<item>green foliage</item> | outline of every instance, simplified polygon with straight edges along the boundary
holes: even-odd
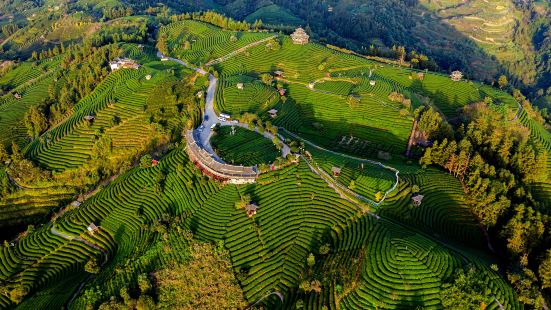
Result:
[[[484,280],[473,266],[466,269],[460,269],[454,276],[453,282],[444,286],[445,288],[441,291],[440,296],[442,302],[442,306],[446,309],[472,309],[472,310],[484,308],[488,297],[489,291]]]
[[[225,161],[229,163],[238,164],[249,166],[265,163],[272,163],[279,154],[274,142],[257,133],[250,130],[239,127],[234,127],[235,135],[231,134],[232,128],[229,126],[222,126],[216,136],[212,137],[211,142],[212,146],[217,150],[217,154]]]
[[[146,168],[151,167],[152,157],[150,154],[145,154],[147,155],[143,155],[140,159],[140,167],[142,168]]]
[[[99,273],[100,269],[100,267],[96,258],[92,258],[90,259],[89,259],[84,268],[86,272],[90,273],[91,274],[95,274]]]
[[[20,283],[19,283],[9,292],[9,296],[10,300],[16,304],[19,304],[28,293],[29,293],[27,288]]]
[[[310,253],[307,259],[307,263],[308,267],[312,268],[315,265],[316,261],[315,257],[313,253]]]

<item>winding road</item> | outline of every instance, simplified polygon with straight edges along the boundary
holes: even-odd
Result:
[[[203,128],[202,131],[198,128],[194,130],[194,136],[198,138],[198,141],[205,150],[209,153],[212,158],[221,163],[225,163],[214,151],[210,143],[210,139],[213,133],[210,127],[218,123],[222,126],[236,126],[249,129],[248,125],[244,123],[227,121],[221,121],[218,119],[219,115],[215,113],[214,102],[218,80],[214,75],[209,73],[203,69],[195,67],[182,60],[166,56],[159,51],[158,50],[157,55],[160,58],[164,58],[178,63],[188,68],[193,70],[202,75],[209,74],[209,85],[206,94],[203,120],[202,124]],[[266,139],[273,140],[276,136],[267,131],[261,133],[256,127],[253,131],[263,135]],[[282,143],[281,148],[282,157],[285,158],[290,152],[290,147],[284,143]],[[248,48],[257,44],[250,44],[244,48]],[[253,43],[262,42],[266,40],[261,40]],[[271,37],[267,39],[273,39]]]

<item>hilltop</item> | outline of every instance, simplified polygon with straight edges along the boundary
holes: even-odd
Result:
[[[484,308],[488,309],[540,307],[549,302],[549,202],[551,198],[551,136],[545,120],[520,91],[444,73],[414,68],[409,61],[362,55],[341,46],[330,45],[294,28],[304,21],[289,8],[281,15],[274,5],[252,10],[246,21],[233,20],[213,12],[173,14],[163,6],[135,5],[130,12],[110,1],[39,7],[32,2],[14,2],[0,11],[29,6],[28,17],[13,12],[13,21],[21,29],[2,37],[5,63],[1,78],[0,117],[0,217],[6,241],[0,253],[0,307],[27,309],[47,308],[150,307],[243,308],[250,306],[320,309]],[[260,23],[264,13],[283,18],[293,36]],[[229,10],[233,5],[198,0],[197,5]],[[33,44],[21,43],[33,31],[44,31]],[[72,29],[70,35],[60,35],[56,29]]]

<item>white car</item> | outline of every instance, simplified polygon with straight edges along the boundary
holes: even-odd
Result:
[[[239,123],[238,120],[232,120],[231,122],[235,124],[238,124]]]
[[[226,122],[226,118],[224,118],[220,116],[219,118],[218,116],[218,120],[222,122]]]

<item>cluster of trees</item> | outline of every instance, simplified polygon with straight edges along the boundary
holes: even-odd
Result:
[[[189,309],[196,308],[213,309],[232,308],[237,309],[246,307],[246,301],[234,275],[229,254],[225,249],[222,240],[217,245],[192,241],[193,234],[179,226],[175,227],[172,222],[169,229],[173,232],[180,231],[186,240],[183,247],[183,253],[179,253],[178,261],[174,261],[162,268],[153,268],[157,264],[152,261],[158,258],[150,252],[126,264],[130,268],[134,262],[151,261],[140,274],[134,275],[135,267],[128,271],[122,266],[115,267],[120,271],[132,273],[126,287],[121,288],[117,296],[105,296],[100,286],[89,289],[84,292],[84,300],[88,309]],[[150,229],[164,236],[158,240],[163,249],[163,253],[170,254],[173,250],[168,240],[167,226],[160,224],[156,224]],[[151,248],[156,248],[155,244]]]
[[[446,169],[460,180],[464,187],[472,211],[483,225],[491,229],[509,251],[510,265],[507,271],[509,280],[516,289],[522,302],[540,309],[544,298],[538,288],[549,288],[550,266],[549,254],[551,241],[551,232],[548,228],[551,223],[551,217],[543,204],[532,196],[530,184],[550,181],[546,163],[548,154],[539,146],[529,139],[529,131],[520,124],[508,122],[506,115],[491,108],[487,100],[464,108],[465,121],[458,126],[453,134],[437,140],[432,147],[428,148],[420,161],[422,166],[436,165]],[[435,125],[439,119],[434,119],[427,123]]]
[[[188,20],[197,20],[212,24],[221,28],[234,31],[240,31],[259,30],[262,26],[262,20],[257,20],[252,24],[245,21],[238,21],[219,13],[212,11],[207,11],[205,12],[200,12],[186,13],[179,15],[175,15],[171,16],[171,21]]]
[[[194,128],[200,124],[202,115],[201,108],[202,100],[195,95],[196,90],[189,76],[182,81],[170,83],[166,83],[155,89],[153,94],[148,98],[144,109],[148,115],[151,123],[159,124],[172,141],[180,141],[182,130]]]
[[[72,45],[66,48],[62,44],[60,49],[56,48],[41,53],[37,58],[41,58],[63,54],[63,56],[60,66],[62,70],[56,73],[56,83],[52,83],[49,87],[48,92],[48,97],[38,105],[29,109],[24,118],[24,121],[28,131],[29,136],[34,139],[49,128],[49,126],[56,124],[63,119],[68,111],[82,98],[91,92],[109,73],[107,66],[109,60],[121,54],[120,50],[115,46],[107,46],[98,48],[89,46]]]
[[[92,35],[84,39],[85,44],[89,44],[93,46],[101,46],[113,43],[123,42],[136,43],[142,43],[146,42],[150,34],[151,30],[150,24],[144,20],[122,20],[110,26],[104,26],[101,30],[96,32]]]
[[[464,269],[459,269],[454,276],[452,282],[444,284],[440,293],[441,302],[444,309],[485,309],[486,307],[485,301],[487,300],[491,293],[482,274],[473,266],[468,266]]]
[[[0,28],[2,33],[5,37],[9,37],[10,36],[20,29],[18,25],[14,23],[9,23],[4,25]]]
[[[105,8],[103,8],[102,13],[103,13],[103,17],[109,19],[114,19],[133,15],[133,10],[131,6],[120,7],[116,6],[115,7]]]

